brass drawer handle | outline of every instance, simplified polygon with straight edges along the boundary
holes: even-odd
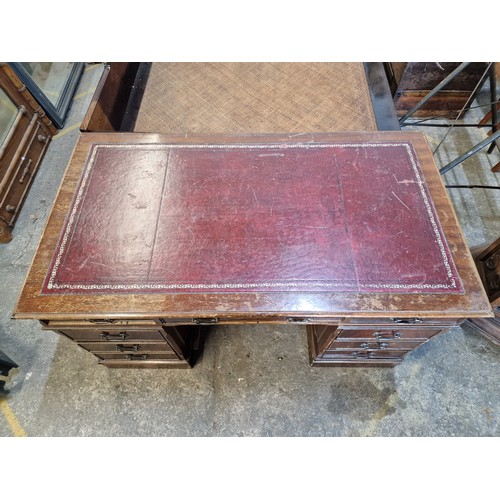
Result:
[[[352,355],[355,358],[360,359],[358,358],[372,359],[373,357],[373,353],[371,352],[353,352]]]
[[[100,335],[101,340],[108,341],[124,341],[130,335],[126,332],[112,333],[103,331]]]
[[[396,330],[394,330],[389,334],[385,334],[385,333],[381,331],[377,331],[373,333],[373,337],[374,335],[376,339],[388,339],[392,338],[394,339],[398,339],[402,337],[402,333]]]
[[[138,352],[136,351],[140,350],[141,346],[137,344],[131,346],[117,345],[115,346],[115,350],[119,352]]]
[[[130,354],[126,356],[128,360],[146,360],[150,357],[149,356],[148,354],[136,355]]]
[[[309,318],[304,318],[288,317],[287,319],[288,323],[297,323],[301,324],[304,323],[308,323],[312,320]]]
[[[417,317],[413,318],[391,318],[394,323],[401,324],[419,324],[423,322],[424,321],[420,318],[415,318]]]
[[[376,349],[384,349],[389,347],[389,343],[385,342],[378,341],[377,346],[374,346],[371,348]],[[364,349],[368,349],[370,348],[370,344],[368,342],[364,342],[360,344],[360,348]]]
[[[198,325],[210,325],[218,323],[218,318],[216,317],[214,318],[193,318],[192,322]]]
[[[89,322],[95,324],[112,324],[117,322],[117,320],[113,319],[90,319]]]

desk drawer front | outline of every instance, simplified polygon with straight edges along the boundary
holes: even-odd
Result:
[[[170,359],[160,358],[151,356],[144,360],[142,356],[130,359],[100,359],[98,364],[111,368],[155,369],[167,369],[171,368],[178,369],[189,369],[191,366],[188,361],[184,360]]]
[[[174,361],[178,361],[180,359],[173,353],[157,353],[139,353],[93,353],[103,361],[110,360],[119,360],[137,362],[137,363],[145,361],[162,360]]]
[[[339,341],[343,339],[364,339],[367,341],[381,341],[410,340],[419,339],[426,340],[443,331],[442,328],[413,328],[385,329],[379,328],[375,329],[365,328],[354,329],[342,327],[337,338]]]
[[[420,345],[425,341],[419,340],[407,341],[396,339],[398,340],[380,340],[370,339],[372,340],[358,339],[356,340],[350,339],[339,340],[332,343],[328,350],[334,351],[353,350],[351,349],[367,351],[368,350],[372,351],[373,350],[410,350]]]
[[[370,325],[393,326],[398,326],[402,327],[411,326],[431,326],[435,325],[454,326],[461,323],[464,319],[450,318],[426,318],[412,317],[410,318],[394,317],[392,318],[346,318],[343,322],[343,324],[356,325]]]
[[[41,321],[43,329],[58,330],[69,328],[83,328],[88,329],[92,328],[99,329],[118,328],[116,329],[125,328],[145,329],[148,328],[159,328],[159,321],[151,319],[128,320],[124,319],[84,319],[80,320],[59,320]]]
[[[153,329],[149,330],[136,330],[120,328],[108,328],[104,329],[66,329],[56,330],[56,332],[63,334],[78,342],[92,342],[97,341],[106,343],[107,342],[112,343],[128,341],[165,341],[161,331]]]
[[[162,353],[167,352],[175,354],[173,350],[167,342],[145,342],[141,343],[137,342],[122,342],[118,343],[102,342],[82,342],[78,345],[94,353],[128,353],[132,354],[137,353]]]
[[[324,317],[302,316],[297,317],[286,315],[284,316],[253,316],[209,317],[183,318],[160,318],[163,325],[198,325],[237,324],[320,324],[338,324],[343,321],[344,317]]]
[[[402,357],[410,351],[404,350],[392,350],[388,351],[384,350],[372,350],[356,349],[336,350],[331,348],[326,350],[324,354],[318,358],[325,360],[343,360],[347,361],[364,360],[370,360],[383,359],[388,360],[393,359],[397,361],[402,359]]]

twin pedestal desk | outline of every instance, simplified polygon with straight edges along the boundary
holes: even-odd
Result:
[[[381,132],[250,136],[185,137],[131,133],[86,133],[79,138],[14,313],[15,319],[38,319],[46,330],[53,330],[74,340],[107,367],[148,368],[193,366],[208,325],[244,323],[303,323],[307,329],[311,365],[316,366],[394,366],[416,347],[467,318],[492,316],[492,311],[428,146],[421,133]]]

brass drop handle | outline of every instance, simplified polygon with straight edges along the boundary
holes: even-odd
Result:
[[[128,360],[146,360],[150,357],[149,356],[148,354],[136,355],[130,354],[126,356]]]
[[[130,335],[126,332],[112,333],[103,331],[100,335],[101,340],[110,341],[123,341]]]
[[[401,324],[418,324],[422,323],[422,319],[420,318],[415,318],[392,318],[392,320],[394,323]]]
[[[117,345],[115,346],[115,350],[119,352],[128,352],[132,351],[133,352],[137,352],[140,348],[141,346],[136,344],[131,346]]]
[[[383,342],[379,341],[378,344],[378,348],[380,349],[384,349],[390,346],[389,345],[387,342]],[[360,344],[360,347],[364,349],[368,349],[370,348],[370,344],[368,342],[364,342]]]
[[[398,330],[394,330],[389,334],[387,335],[383,333],[385,332],[379,331],[375,331],[373,335],[378,339],[394,338],[395,339],[401,338],[402,335],[401,332],[397,331]]]
[[[309,323],[311,320],[310,318],[298,317],[288,317],[287,319],[288,323],[301,324],[305,323]]]
[[[217,317],[212,317],[214,318],[193,318],[192,321],[194,324],[201,325],[208,325],[217,324],[219,320],[218,319]]]
[[[357,352],[353,352],[352,355],[355,358],[362,358],[373,359],[374,357],[372,352],[363,353]]]

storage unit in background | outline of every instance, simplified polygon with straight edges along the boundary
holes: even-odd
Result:
[[[454,62],[386,62],[385,67],[397,114],[401,117],[414,107],[433,89],[456,69],[462,63]],[[488,63],[482,62],[474,62],[465,67],[451,82],[430,99],[425,105],[414,114],[415,117],[444,117],[455,120],[462,110],[467,110],[488,76],[487,69]]]
[[[9,65],[0,62],[0,243],[6,243],[12,239],[11,232],[24,200],[27,194],[42,157],[52,136],[56,134],[57,130],[42,108],[29,92],[26,87],[17,76]]]

